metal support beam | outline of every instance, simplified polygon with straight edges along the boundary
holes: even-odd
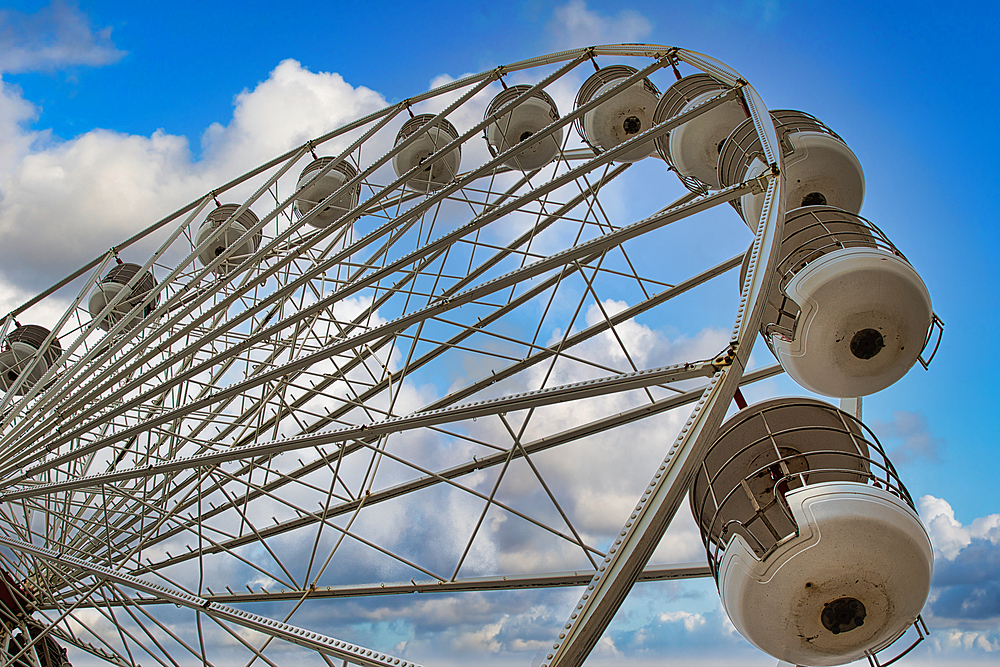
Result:
[[[780,173],[781,157],[774,126],[766,109],[754,91],[746,87],[746,98],[767,158],[772,170],[743,288],[730,345],[730,363],[718,370],[669,450],[592,580],[544,659],[541,667],[580,667],[605,631],[669,525],[684,496],[696,470],[711,443],[738,386],[764,312],[781,242],[784,215],[782,178]]]
[[[597,434],[695,402],[705,392],[703,387],[650,403],[556,433],[547,435],[536,441],[525,443],[513,453],[501,452],[483,457],[365,495],[363,499],[342,502],[334,506],[327,507],[324,513],[326,520],[356,511],[362,503],[368,507],[482,470],[530,455],[572,442],[584,437]],[[257,532],[223,541],[216,545],[203,545],[202,553],[216,553],[237,548],[260,539],[265,540],[314,524],[321,520],[317,515],[309,514],[289,519],[273,526],[261,528]],[[752,383],[780,374],[784,371],[779,364],[745,373],[740,385]],[[197,551],[160,560],[155,567],[142,567],[132,573],[138,574],[179,564],[197,557]],[[190,526],[182,525],[164,531],[146,543],[147,548],[183,532],[191,530]],[[344,446],[350,450],[361,445],[352,443]]]
[[[0,500],[9,501],[113,483],[186,469],[217,465],[224,462],[278,454],[283,452],[345,442],[361,438],[374,438],[392,433],[587,398],[709,376],[714,372],[718,360],[714,359],[617,375],[440,409],[416,413],[403,417],[391,417],[381,421],[314,434],[306,434],[277,440],[251,444],[189,457],[182,457],[166,462],[88,476],[73,480],[32,487],[0,494]]]
[[[500,276],[482,284],[342,341],[335,342],[320,350],[218,391],[203,399],[157,416],[133,428],[122,430],[110,436],[76,448],[28,470],[23,477],[28,478],[116,442],[122,441],[156,426],[166,424],[193,410],[203,409],[214,403],[268,382],[277,381],[288,374],[380,339],[392,332],[398,332],[426,320],[553,270],[558,270],[567,264],[594,256],[634,238],[755,190],[760,185],[756,180],[735,185],[657,214]],[[51,448],[72,440],[73,434],[67,434],[48,444]],[[107,419],[124,411],[124,407],[108,413]]]
[[[243,604],[257,602],[297,601],[307,597],[311,599],[351,598],[418,593],[439,594],[480,591],[517,590],[582,586],[591,582],[594,571],[583,570],[548,573],[499,575],[460,579],[452,581],[424,580],[363,585],[343,585],[311,588],[307,590],[284,590],[272,592],[220,593],[205,595],[204,599],[221,604]],[[683,563],[679,564],[648,567],[638,577],[637,582],[652,582],[711,577],[711,570],[708,565],[700,563]],[[167,604],[173,601],[157,597],[131,599],[128,604]],[[80,605],[97,607],[118,606],[123,603],[96,602],[92,605]]]
[[[190,594],[170,586],[153,583],[69,556],[22,541],[0,536],[0,544],[18,552],[30,555],[56,565],[91,576],[98,580],[109,581],[153,596],[167,602],[205,614],[221,621],[234,624],[328,655],[367,667],[421,667],[415,663],[294,626],[226,606],[206,598]]]

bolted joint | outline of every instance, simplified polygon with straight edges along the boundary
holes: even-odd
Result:
[[[732,365],[735,360],[737,347],[736,342],[731,342],[728,348],[715,357],[711,363],[712,367],[717,371]]]

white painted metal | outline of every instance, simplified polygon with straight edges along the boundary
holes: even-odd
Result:
[[[253,255],[260,243],[262,236],[259,230],[251,235],[247,232],[256,227],[260,220],[249,208],[237,219],[230,221],[234,213],[240,208],[238,204],[226,204],[218,207],[209,215],[199,229],[195,242],[196,247],[205,243],[208,247],[198,257],[203,266],[208,266],[229,248],[233,248],[227,259],[217,267],[217,271],[224,272],[231,270]],[[229,226],[219,235],[213,234],[218,228],[226,226],[227,221]],[[213,242],[207,243],[212,236]],[[240,242],[245,235],[246,239]]]
[[[584,585],[583,604],[546,664],[577,665],[585,659],[635,582],[706,573],[703,567],[650,566],[648,562],[740,383],[771,377],[779,366],[743,373],[771,291],[784,216],[779,138],[759,97],[731,69],[692,52],[654,45],[610,45],[542,56],[453,81],[323,135],[215,189],[81,268],[7,317],[3,327],[54,303],[72,303],[50,334],[65,350],[27,391],[5,396],[0,445],[0,566],[37,599],[35,616],[58,641],[113,663],[208,663],[241,651],[245,662],[321,654],[354,664],[398,664],[379,647],[363,648],[311,624],[335,598]],[[645,362],[647,350],[629,334],[635,324],[666,325],[673,301],[739,266],[731,250],[684,272],[668,264],[659,248],[670,248],[671,224],[757,191],[765,198],[738,301],[723,306],[737,317],[729,348],[696,357]],[[620,183],[659,195],[663,184],[642,183],[629,166],[683,127],[735,102],[744,96],[767,172],[747,182],[732,181],[712,194],[657,200],[632,221],[611,218],[604,198]],[[580,515],[547,466],[552,460],[601,468],[630,429],[670,423],[686,405],[695,409],[680,433],[666,432],[662,447],[665,458],[621,536],[583,537]],[[522,527],[554,553],[573,553],[560,572],[505,571],[483,561],[478,550],[495,515]],[[656,77],[670,79],[670,67],[683,61],[722,84],[710,97],[652,122]],[[588,78],[593,58],[632,63],[559,117],[550,91]],[[85,303],[117,255],[158,277],[156,286],[138,295],[139,273],[98,304]],[[617,100],[625,100],[640,128],[604,142],[594,123]],[[533,489],[551,505],[524,508],[504,497],[509,479]],[[212,202],[237,188],[250,196],[200,227]],[[507,87],[517,106],[491,105],[510,72],[533,84]],[[567,126],[577,125],[598,149],[580,148]],[[479,519],[470,527],[446,514],[444,506]],[[205,626],[233,640],[223,648],[209,640]],[[340,151],[316,160],[314,152],[336,140]],[[605,448],[593,458],[578,452],[596,443]],[[146,259],[139,250],[140,239],[158,248]]]
[[[51,339],[51,332],[46,328],[36,325],[27,325],[13,330],[5,337],[3,346],[0,350],[0,389],[22,394],[33,386],[58,359],[62,351],[57,339]]]
[[[491,115],[501,110],[507,111],[488,127],[486,133],[487,142],[494,155],[504,152],[526,140],[560,118],[554,101],[545,91],[538,91],[533,95],[525,95],[532,87],[523,84],[510,87],[496,96],[487,108],[486,115]],[[529,148],[516,152],[503,163],[510,168],[526,172],[541,168],[553,160],[559,153],[562,144],[563,132],[560,128],[545,140]],[[523,94],[525,99],[515,102]],[[513,109],[503,109],[509,104]]]
[[[779,279],[769,295],[761,333],[786,370],[801,385],[814,392],[833,397],[856,397],[880,391],[900,379],[915,363],[929,341],[934,320],[929,294],[918,274],[879,229],[859,216],[828,206],[808,206],[788,212],[777,271]]]
[[[879,652],[900,637],[916,619],[929,592],[934,557],[927,531],[917,516],[913,503],[876,439],[857,419],[815,398],[779,398],[748,406],[723,425],[691,488],[690,501],[718,582],[722,603],[734,625],[752,643],[778,659],[805,665],[840,665]]]
[[[796,664],[816,666],[846,664],[886,648],[908,629],[922,609],[930,588],[934,552],[925,528],[911,507],[887,491],[861,484],[832,482],[795,489],[784,496],[800,533],[761,561],[741,534],[734,535],[723,556],[718,575],[720,595],[728,615],[741,634],[766,653]],[[835,635],[820,622],[825,603],[844,597],[859,599],[867,612],[862,626]]]
[[[671,132],[661,152],[682,178],[695,179],[713,189],[722,187],[717,172],[720,153],[727,138],[737,126],[746,120],[744,109],[738,100],[732,100]],[[657,118],[666,118],[694,108],[706,102],[727,88],[708,75],[699,73],[678,80],[663,94],[655,114]]]
[[[862,404],[863,400],[861,397],[854,397],[852,398],[842,398],[840,401],[840,408],[841,410],[850,414],[860,421],[864,418],[862,414],[863,406]]]
[[[309,224],[315,227],[323,228],[340,221],[348,212],[356,207],[359,199],[358,187],[341,189],[347,181],[354,179],[357,175],[357,170],[347,162],[342,160],[334,164],[332,168],[321,175],[324,167],[336,161],[334,157],[322,157],[315,160],[305,167],[299,177],[296,189],[300,191],[295,200],[295,211],[301,215],[309,213],[315,206],[337,192],[342,193],[325,206],[322,211],[309,219]]]
[[[601,104],[584,115],[578,127],[585,141],[603,150],[609,150],[650,128],[653,124],[653,114],[660,94],[655,86],[646,79],[628,83],[623,83],[634,73],[635,69],[621,64],[598,70],[582,86],[577,97],[577,108],[596,98],[603,98]],[[650,141],[634,144],[632,150],[619,155],[617,162],[636,162],[655,153],[655,144]]]
[[[670,154],[679,172],[683,175],[697,178],[715,188],[720,187],[717,171],[718,154],[725,139],[732,130],[743,118],[743,111],[738,102],[732,102],[714,111],[701,122],[684,126],[672,133],[669,145]],[[706,93],[693,99],[683,110],[693,107],[711,98],[714,93]]]
[[[147,296],[151,296],[157,284],[152,274],[136,264],[122,263],[112,268],[101,282],[96,285],[89,298],[88,307],[91,317],[97,321],[100,328],[107,330],[122,322],[126,331],[133,328],[156,307],[145,302]],[[102,317],[102,313],[110,307],[110,312]]]
[[[0,536],[0,543],[21,552],[33,555],[48,563],[65,564],[103,580],[117,583],[137,591],[153,595],[179,607],[187,607],[202,610],[210,617],[224,619],[234,624],[283,639],[356,664],[368,667],[421,667],[419,665],[342,641],[216,603],[168,585],[152,584],[137,578],[69,556]]]
[[[852,151],[838,138],[829,134],[814,132],[794,132],[785,137],[792,150],[786,155],[786,179],[789,185],[789,190],[786,195],[788,209],[824,203],[856,214],[860,212],[864,197],[864,177],[860,163]],[[742,202],[743,209],[752,221],[759,213],[761,204],[760,195],[747,195]],[[742,180],[754,177],[766,171],[766,165],[754,159]]]
[[[446,151],[441,159],[425,167],[424,162],[446,145],[453,143],[460,134],[449,121],[443,119],[433,123],[433,114],[422,114],[411,119],[404,124],[397,137],[397,145],[412,136],[417,137],[414,142],[400,150],[393,158],[393,167],[397,177],[418,168],[418,173],[406,181],[407,187],[419,192],[427,192],[439,189],[455,179],[459,171],[461,159],[461,148],[457,146]]]
[[[736,389],[752,348],[753,332],[760,326],[782,235],[784,213],[780,178],[770,178],[767,183],[767,194],[749,262],[728,355],[721,357],[719,369],[650,482],[591,583],[560,633],[551,653],[546,655],[543,667],[580,665],[599,640],[661,538],[683,499],[698,462],[707,449]],[[764,121],[766,108],[753,90],[749,88],[746,99],[762,150],[780,172],[780,155],[773,125]],[[708,62],[709,66],[732,86],[741,80],[734,72],[724,70],[722,65]],[[703,57],[679,51],[678,56],[694,64],[705,62]]]
[[[926,341],[933,315],[928,291],[916,271],[903,259],[882,249],[846,248],[825,255],[798,272],[786,286],[785,293],[801,308],[792,340],[775,335],[772,344],[779,361],[792,378],[807,389],[826,396],[853,397],[872,394],[894,384],[914,365]],[[865,334],[875,339],[866,345]]]
[[[788,210],[811,205],[829,205],[855,214],[859,213],[864,199],[864,174],[858,159],[838,135],[816,118],[800,111],[778,110],[770,113],[780,138],[785,167],[785,178],[787,186],[785,206]],[[771,164],[761,151],[749,119],[735,128],[725,142],[719,155],[718,172],[720,183],[724,185],[747,180],[767,172]],[[758,218],[762,202],[760,194],[743,197],[738,209],[750,223]]]
[[[24,342],[7,343],[7,349],[0,353],[0,388],[6,391],[11,388],[21,374],[25,374],[24,389],[28,389],[35,384],[48,368],[48,364],[41,358],[36,358],[37,348]]]

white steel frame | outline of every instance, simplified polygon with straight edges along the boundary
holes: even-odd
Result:
[[[780,373],[777,365],[744,374],[770,286],[782,229],[781,152],[767,111],[754,89],[725,65],[687,50],[657,45],[614,45],[571,50],[496,68],[405,100],[302,145],[210,192],[94,260],[5,317],[0,332],[4,335],[39,304],[64,304],[64,315],[51,327],[64,352],[36,385],[22,388],[22,377],[0,402],[0,565],[30,588],[47,633],[114,664],[203,662],[210,665],[203,625],[223,630],[254,660],[275,664],[265,649],[275,639],[351,665],[407,665],[389,654],[295,626],[290,619],[298,608],[330,598],[571,586],[586,586],[543,664],[547,667],[581,665],[636,582],[709,575],[707,565],[649,566],[650,557],[684,498],[690,479],[740,385]],[[488,158],[427,195],[405,190],[405,181],[458,146],[472,146],[503,113],[488,115],[408,173],[397,177],[387,165],[420,134],[392,145],[395,130],[417,105],[434,103],[435,122],[490,98],[509,77],[543,73],[519,99],[587,69],[595,58],[638,64],[622,87],[685,62],[728,86],[709,102],[650,128],[607,152],[569,146],[573,122],[609,98],[608,92],[573,110],[511,151],[522,150],[564,128],[564,148],[554,164],[525,175],[502,166],[512,151]],[[639,272],[636,246],[676,222],[760,190],[767,193],[728,347],[717,355],[657,368],[639,368],[619,333],[621,326],[740,266],[742,253],[670,284],[674,276]],[[752,117],[772,173],[704,195],[688,194],[637,222],[611,220],[599,193],[631,167],[613,161],[632,148],[738,96]],[[693,405],[674,441],[663,438],[663,459],[617,537],[604,549],[584,541],[531,457]],[[378,542],[362,519],[381,506],[450,490],[482,506],[478,521],[450,573]],[[581,551],[592,570],[459,576],[489,511],[504,512]],[[348,160],[359,172],[327,201],[356,186],[364,193],[347,224],[311,228],[322,203],[303,216],[293,215],[294,177],[318,148],[337,156],[320,174]],[[196,248],[197,227],[221,196],[243,201],[229,223],[253,205],[261,221],[242,236],[264,235],[257,251],[236,270],[222,271],[233,248],[203,268],[196,258],[228,228],[225,224]],[[106,333],[96,325],[127,296],[124,290],[95,318],[86,311],[86,298],[117,258],[123,255],[156,275],[157,287]],[[326,583],[321,575],[343,543],[361,545],[414,575],[410,580]],[[397,407],[404,385],[431,377],[437,365],[454,358],[473,358],[488,371],[416,409]],[[496,497],[502,478],[515,462],[524,462],[562,520],[545,520]],[[563,430],[538,426],[546,407],[610,397],[625,399],[630,405]],[[214,562],[251,569],[276,589],[213,592],[204,577]],[[390,445],[410,433],[462,444],[473,456],[450,462]],[[556,342],[540,337],[557,292],[571,283],[582,291]],[[580,350],[601,335],[617,342],[626,360],[621,368],[603,365]],[[176,606],[192,612],[197,641],[177,635],[159,611]],[[313,541],[303,576],[283,551],[289,538]],[[621,312],[607,313],[601,299],[618,295],[617,284],[634,297]],[[581,368],[586,380],[557,384],[549,380],[555,368]],[[469,424],[487,419],[504,441],[483,441]],[[599,306],[602,321],[581,328],[578,317],[586,302]],[[498,469],[493,489],[478,489],[469,476]],[[409,470],[409,480],[382,482],[377,472]],[[541,383],[523,390],[529,372],[548,368]],[[118,629],[111,636],[87,625],[96,617]],[[153,312],[132,329],[126,323],[156,302]],[[558,232],[565,243],[552,252],[543,242]],[[231,605],[259,605],[261,615]],[[334,310],[355,303],[352,315]]]

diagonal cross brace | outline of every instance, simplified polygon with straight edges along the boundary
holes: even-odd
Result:
[[[575,400],[644,388],[660,384],[710,376],[715,371],[717,360],[713,359],[617,375],[490,399],[398,417],[391,417],[377,422],[316,433],[309,433],[261,443],[253,443],[220,451],[173,459],[166,462],[97,474],[67,481],[29,487],[0,494],[0,500],[9,501],[96,486],[192,468],[217,465],[224,462],[274,454],[352,440],[363,437],[372,438],[387,434]]]
[[[100,580],[111,581],[131,589],[153,595],[167,602],[206,614],[220,621],[231,623],[334,657],[367,667],[421,667],[415,663],[285,623],[223,605],[169,586],[148,582],[137,577],[122,573],[22,541],[0,536],[0,544],[19,552],[86,573]]]

